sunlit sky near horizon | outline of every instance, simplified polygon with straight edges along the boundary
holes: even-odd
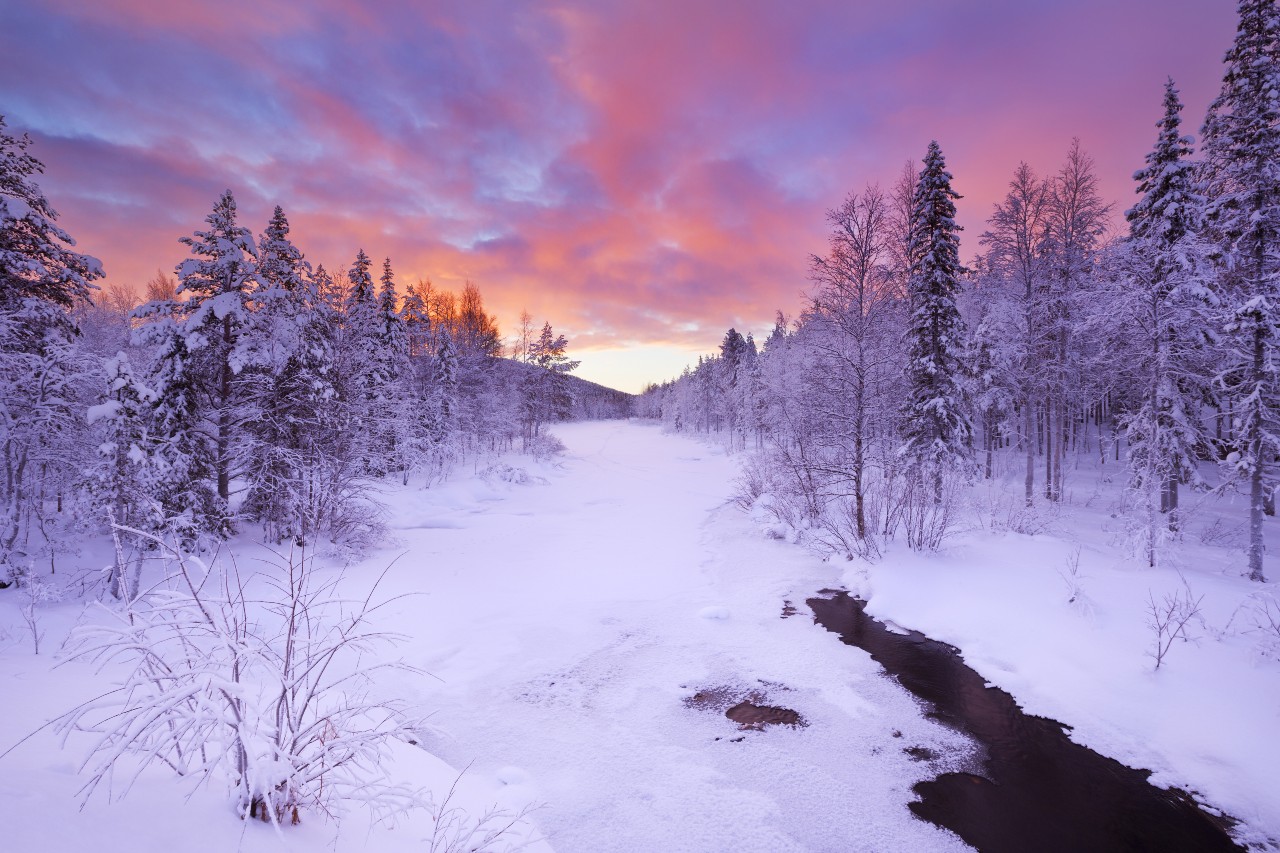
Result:
[[[308,260],[345,271],[360,247],[378,261],[389,256],[402,285],[422,278],[452,289],[474,280],[509,337],[523,308],[568,336],[583,377],[632,392],[676,374],[699,353],[713,351],[727,328],[766,333],[778,308],[793,315],[802,307],[809,255],[826,248],[826,210],[871,181],[887,186],[937,138],[953,174],[967,258],[1019,160],[1046,174],[1057,170],[1074,136],[1095,159],[1102,189],[1120,216],[1133,197],[1132,176],[1155,139],[1164,79],[1172,74],[1183,94],[1185,130],[1195,135],[1221,77],[1221,60],[1235,29],[1235,3],[1228,0],[788,0],[580,0],[576,2],[464,2],[96,0],[0,0],[0,111],[12,131],[29,133],[47,170],[40,182],[80,249],[103,260],[109,281],[137,286],[185,257],[178,239],[200,227],[221,190],[234,190],[243,223],[260,233],[276,203],[283,206]]]

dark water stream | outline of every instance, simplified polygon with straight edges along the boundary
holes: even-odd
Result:
[[[1109,851],[1146,851],[1159,852],[1240,850],[1224,829],[1225,821],[1204,813],[1185,793],[1154,788],[1147,780],[1150,771],[1132,769],[1069,740],[1061,723],[1023,713],[1008,693],[987,685],[984,679],[965,664],[956,649],[918,633],[896,634],[864,613],[865,603],[842,592],[822,590],[833,597],[808,599],[817,623],[840,636],[845,643],[864,649],[910,692],[932,704],[934,718],[964,732],[982,744],[987,755],[980,775],[950,772],[914,786],[920,800],[909,805],[915,815],[950,830],[983,853],[1105,853]]]

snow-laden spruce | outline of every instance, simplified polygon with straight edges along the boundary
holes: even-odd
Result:
[[[1210,438],[1200,411],[1203,404],[1213,401],[1212,387],[1214,331],[1210,310],[1214,299],[1206,284],[1202,242],[1199,233],[1204,198],[1197,192],[1193,172],[1191,139],[1180,134],[1181,101],[1171,79],[1166,85],[1159,136],[1142,169],[1134,175],[1140,199],[1126,214],[1131,229],[1128,237],[1117,244],[1111,261],[1116,271],[1117,290],[1105,302],[1105,340],[1131,389],[1136,408],[1124,419],[1130,482],[1137,498],[1141,527],[1141,547],[1150,565],[1155,565],[1159,543],[1179,529],[1179,484],[1204,485],[1198,462]]]
[[[1213,254],[1218,266],[1215,284],[1227,335],[1217,380],[1225,394],[1235,436],[1228,462],[1238,476],[1247,482],[1249,509],[1248,564],[1252,579],[1264,580],[1262,522],[1267,494],[1277,486],[1276,459],[1280,451],[1280,11],[1275,0],[1240,0],[1236,40],[1225,56],[1226,70],[1220,93],[1211,105],[1202,131],[1207,203],[1206,218]]]
[[[74,461],[78,455],[66,440],[81,435],[82,414],[73,403],[77,395],[72,383],[80,367],[74,363],[72,309],[87,304],[103,269],[98,259],[73,251],[74,239],[56,224],[57,214],[33,178],[45,168],[29,151],[30,138],[10,135],[0,115],[0,447],[5,475],[0,478],[0,568],[0,574],[20,574],[26,570],[25,540],[31,535],[32,518],[44,518],[45,487],[35,485],[36,476],[61,488],[75,477]]]
[[[931,492],[934,503],[942,503],[944,482],[949,471],[965,469],[971,461],[973,430],[961,380],[965,332],[956,301],[965,269],[961,263],[954,200],[960,197],[952,188],[940,146],[931,141],[914,195],[908,251],[911,262],[908,278],[910,317],[908,328],[908,397],[903,410],[903,443],[899,453]]]

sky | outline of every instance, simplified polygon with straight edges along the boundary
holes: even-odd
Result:
[[[80,250],[103,260],[109,282],[141,288],[160,269],[171,271],[188,250],[177,241],[199,229],[223,189],[234,191],[242,223],[259,234],[278,203],[289,217],[295,241],[312,262],[345,271],[361,248],[378,261],[388,256],[402,286],[424,278],[451,290],[473,280],[508,337],[522,309],[568,336],[581,376],[629,391],[677,375],[698,353],[714,351],[727,328],[766,334],[778,309],[794,316],[803,307],[810,256],[827,248],[826,211],[871,182],[887,186],[936,139],[955,178],[963,255],[975,253],[984,222],[1022,160],[1042,174],[1058,170],[1074,137],[1095,160],[1100,186],[1120,217],[1133,198],[1132,175],[1155,140],[1164,80],[1172,75],[1183,94],[1185,131],[1195,134],[1218,85],[1236,21],[1231,0],[569,0],[314,0],[305,4],[283,0],[0,0],[0,111],[11,131],[28,133],[47,170],[39,182]]]

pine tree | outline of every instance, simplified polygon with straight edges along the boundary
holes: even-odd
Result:
[[[151,441],[147,427],[149,410],[155,402],[155,395],[135,374],[127,354],[122,351],[105,362],[106,389],[99,404],[89,409],[88,422],[96,425],[102,441],[99,445],[96,459],[85,477],[84,487],[96,509],[106,510],[104,515],[117,524],[146,528],[154,526],[153,519],[146,518],[150,508],[149,488],[151,476]],[[124,566],[117,564],[112,567],[108,583],[112,595],[120,599],[124,594]]]
[[[961,264],[954,201],[960,197],[952,188],[941,150],[936,142],[931,142],[914,195],[908,251],[911,261],[909,285],[911,316],[908,330],[909,360],[907,369],[909,396],[903,411],[903,445],[899,452],[927,483],[931,478],[934,502],[942,502],[944,469],[966,465],[971,457],[972,429],[960,382],[964,332],[956,301],[961,276],[968,272]]]
[[[389,354],[396,361],[408,355],[408,340],[404,315],[401,313],[390,258],[384,260],[383,270],[380,280],[381,287],[379,293],[378,300],[381,323],[380,344],[383,351]],[[389,380],[396,378],[392,375]]]
[[[153,450],[150,464],[154,473],[153,494],[159,508],[151,520],[151,530],[175,534],[184,543],[193,544],[204,534],[225,538],[233,531],[228,505],[215,489],[216,470],[215,445],[202,429],[200,389],[191,372],[192,355],[187,346],[189,338],[175,318],[161,313],[160,303],[152,303],[146,316],[150,321],[138,329],[135,338],[138,343],[156,346],[157,352],[150,380],[155,393],[154,403],[147,415],[147,425]]]
[[[339,379],[342,398],[349,408],[351,417],[366,424],[379,422],[388,381],[381,344],[385,326],[370,273],[371,261],[361,248],[348,274],[349,287],[346,294],[341,330]],[[380,443],[384,435],[381,429],[365,428],[356,440],[364,472],[380,476],[388,470],[387,448]]]
[[[1153,495],[1170,531],[1178,528],[1178,484],[1202,482],[1197,469],[1197,449],[1206,442],[1198,415],[1199,406],[1209,398],[1207,352],[1209,294],[1198,279],[1199,231],[1203,199],[1196,191],[1190,138],[1180,134],[1182,104],[1171,79],[1165,86],[1164,109],[1156,145],[1146,158],[1146,166],[1135,174],[1141,199],[1126,214],[1131,233],[1118,249],[1124,284],[1119,303],[1108,300],[1107,312],[1124,324],[1123,358],[1132,365],[1144,366],[1138,381],[1138,409],[1127,419],[1128,460],[1132,485],[1142,494]],[[1155,557],[1155,530],[1149,528],[1147,554],[1153,565]]]
[[[1239,0],[1237,37],[1225,57],[1226,70],[1221,91],[1210,106],[1202,134],[1207,182],[1206,223],[1218,263],[1216,287],[1225,318],[1227,366],[1218,378],[1230,401],[1236,448],[1228,460],[1235,472],[1249,483],[1249,528],[1248,567],[1251,580],[1264,581],[1263,517],[1266,492],[1274,488],[1277,478],[1275,460],[1280,451],[1280,267],[1280,11],[1275,0]]]
[[[6,131],[4,118],[0,115],[0,315],[5,321],[3,344],[6,352],[21,344],[28,348],[36,347],[47,326],[57,327],[64,336],[71,332],[70,309],[89,300],[94,286],[91,282],[103,276],[101,264],[96,258],[71,251],[76,241],[56,224],[57,214],[32,178],[44,170],[43,164],[27,151],[32,141],[27,137],[15,137]]]
[[[269,541],[304,540],[303,497],[308,451],[319,423],[317,406],[323,399],[325,384],[319,374],[317,356],[323,356],[311,329],[316,298],[307,262],[290,238],[289,222],[278,205],[258,245],[258,279],[257,310],[253,318],[251,349],[258,354],[247,378],[256,416],[247,426],[255,441],[246,466],[247,493],[240,512],[263,524]]]
[[[56,224],[57,214],[32,178],[43,171],[42,163],[27,151],[31,139],[9,134],[0,115],[0,398],[4,403],[3,428],[0,435],[0,564],[11,564],[11,571],[24,569],[17,552],[23,516],[39,515],[44,494],[33,482],[39,471],[67,474],[76,460],[55,451],[54,436],[68,425],[72,397],[64,393],[76,369],[70,361],[75,326],[71,309],[87,304],[96,280],[104,274],[99,260],[70,250],[76,241]]]
[[[407,485],[410,471],[417,466],[425,437],[419,427],[412,407],[404,404],[411,398],[414,387],[409,367],[409,336],[405,317],[399,305],[391,263],[388,257],[384,261],[378,298],[379,315],[381,321],[377,352],[378,366],[384,391],[377,405],[379,444],[385,448],[387,456],[402,472],[402,482]]]
[[[256,244],[250,231],[236,223],[236,206],[231,190],[226,190],[206,219],[209,229],[181,239],[194,256],[178,265],[178,295],[186,297],[173,306],[182,328],[187,360],[181,373],[199,396],[197,415],[210,424],[214,445],[212,458],[217,494],[224,503],[230,499],[230,482],[242,460],[238,452],[249,415],[245,408],[244,369],[258,360],[252,328],[254,321],[252,302],[258,289]],[[162,385],[155,390],[162,398],[171,391]]]
[[[720,358],[718,362],[720,369],[720,399],[723,419],[729,434],[730,449],[737,449],[738,439],[746,440],[741,431],[746,416],[743,392],[749,364],[746,339],[734,328],[729,328],[720,344]]]
[[[536,369],[528,375],[524,384],[522,406],[522,421],[525,450],[529,449],[540,433],[543,424],[552,420],[568,418],[572,407],[572,395],[564,378],[581,363],[570,359],[566,354],[568,343],[564,335],[556,335],[549,322],[545,322],[538,339],[531,346],[529,362]]]
[[[411,361],[428,358],[431,354],[429,342],[431,337],[431,327],[427,304],[422,288],[430,286],[420,282],[409,286],[401,308],[407,337],[408,355]]]
[[[429,396],[426,407],[426,421],[424,425],[428,436],[430,451],[436,473],[442,473],[453,457],[455,433],[457,429],[458,389],[458,358],[450,333],[445,329],[439,332],[439,343],[437,351],[431,362],[431,375]]]

